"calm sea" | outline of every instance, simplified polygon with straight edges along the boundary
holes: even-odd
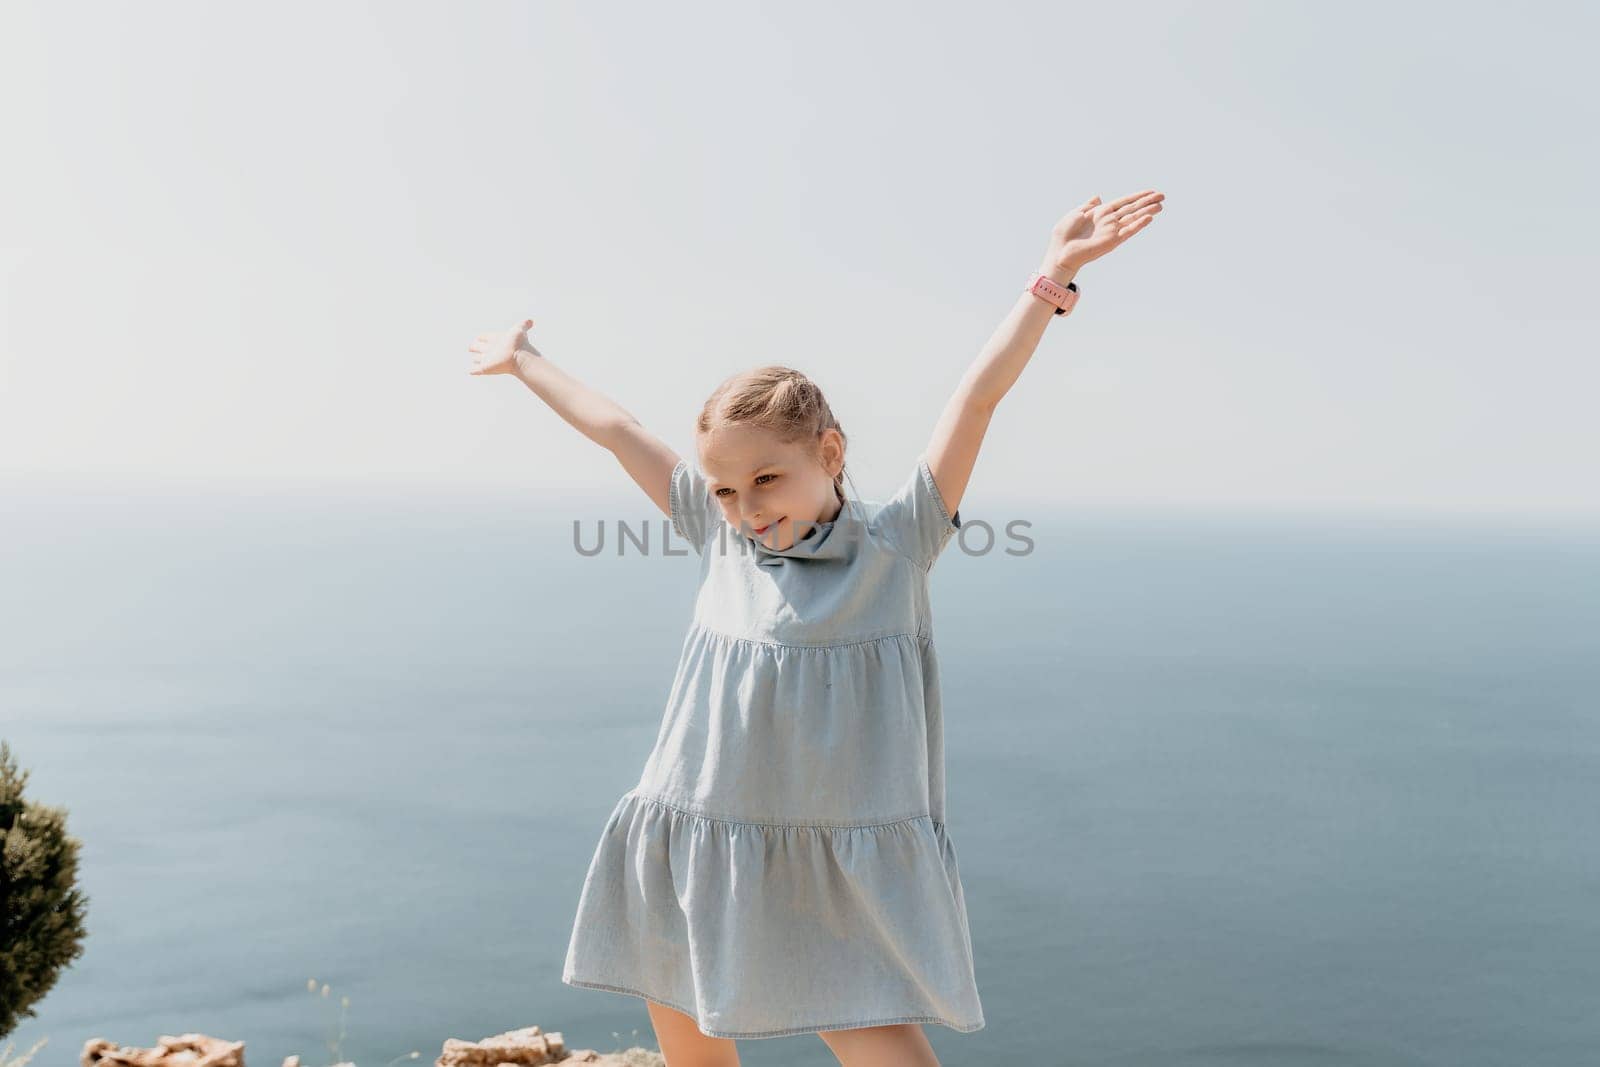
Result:
[[[967,555],[953,542],[933,573],[947,715],[950,827],[962,867],[987,1027],[970,1035],[926,1028],[944,1063],[1573,1067],[1600,1061],[1600,539],[1595,530],[1296,518],[981,511],[974,499],[966,520],[1031,521],[1032,553]],[[19,1049],[50,1038],[34,1064],[70,1067],[91,1036],[139,1046],[189,1030],[243,1040],[256,1067],[299,1052],[308,1067],[330,1062],[346,996],[342,1057],[376,1067],[417,1049],[429,1063],[445,1041],[536,1024],[601,1051],[652,1040],[643,1001],[559,982],[574,904],[600,828],[653,745],[693,593],[695,558],[660,556],[661,519],[633,503],[468,494],[33,492],[8,489],[0,506],[0,732],[30,775],[29,797],[67,808],[89,899],[86,950],[13,1037]],[[581,557],[571,544],[573,521],[652,520],[654,555]],[[818,1038],[741,1041],[747,1065],[835,1064]]]

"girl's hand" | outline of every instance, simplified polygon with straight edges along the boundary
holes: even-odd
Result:
[[[1057,222],[1053,228],[1042,272],[1048,274],[1062,273],[1070,276],[1085,264],[1105,255],[1145,227],[1161,209],[1164,194],[1154,190],[1147,190],[1103,205],[1098,194]]]
[[[500,333],[480,333],[468,348],[472,358],[469,374],[480,375],[511,373],[516,371],[518,353],[525,353],[532,356],[540,355],[528,342],[527,333],[534,320],[526,319],[518,326]]]

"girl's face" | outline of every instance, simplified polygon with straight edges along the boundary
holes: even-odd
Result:
[[[697,443],[701,465],[714,498],[720,503],[728,525],[774,549],[787,549],[805,536],[815,536],[815,530],[803,524],[833,521],[843,509],[833,479],[843,465],[843,439],[837,430],[827,430],[813,447],[804,441],[786,442],[767,429],[745,425],[724,426],[701,435]]]

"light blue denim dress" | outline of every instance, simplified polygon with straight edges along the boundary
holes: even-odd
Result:
[[[727,523],[701,472],[683,460],[670,478],[671,526],[699,555],[699,591],[659,732],[640,779],[611,811],[584,881],[563,971],[564,983],[642,997],[688,1014],[708,1036],[747,1039],[901,1023],[934,1023],[967,1033],[984,1026],[956,852],[947,831],[940,680],[931,627],[929,571],[960,525],[960,514],[948,515],[923,455],[909,477],[885,503],[848,502],[838,516],[786,549],[772,549]]]

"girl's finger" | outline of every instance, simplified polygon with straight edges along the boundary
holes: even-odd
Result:
[[[1156,194],[1156,190],[1144,190],[1137,193],[1124,197],[1112,202],[1111,206],[1114,211],[1118,211],[1131,205],[1145,197]]]
[[[1141,207],[1124,209],[1111,216],[1119,226],[1125,226],[1137,220],[1148,217],[1152,217],[1155,212],[1160,210],[1160,203],[1153,203]]]
[[[1154,206],[1159,206],[1164,199],[1164,195],[1156,191],[1151,191],[1137,198],[1131,207],[1142,210],[1147,207]]]
[[[1135,194],[1130,197],[1123,197],[1112,205],[1112,214],[1120,218],[1131,211],[1137,211],[1144,206],[1144,194]]]

